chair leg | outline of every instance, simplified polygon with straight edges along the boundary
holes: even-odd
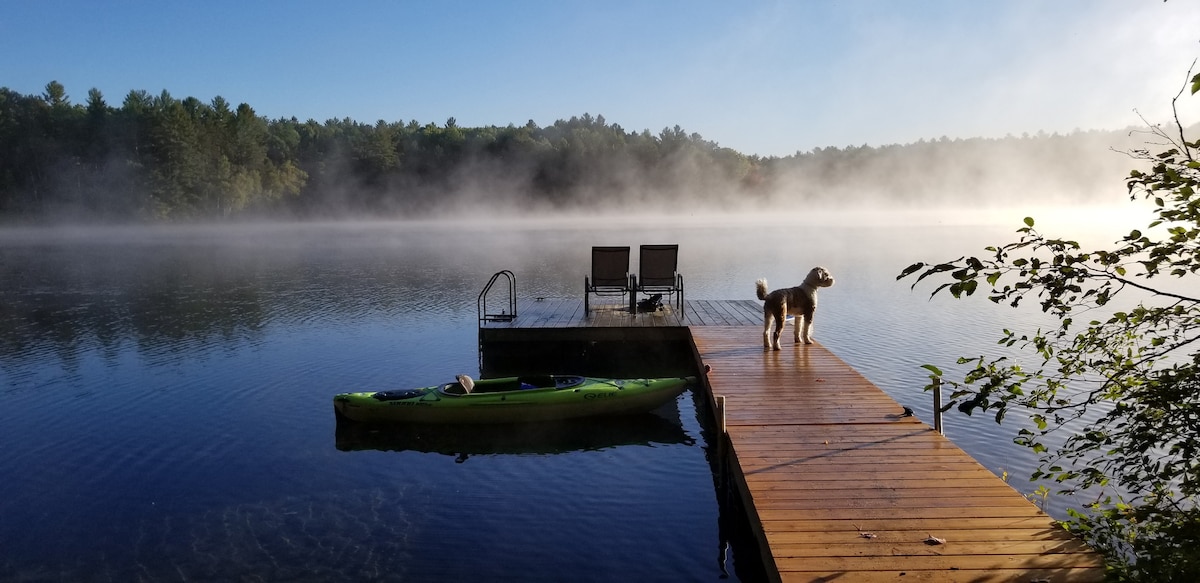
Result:
[[[629,310],[631,314],[636,315],[637,313],[636,301],[637,293],[637,276],[634,274],[630,274],[628,280],[628,288],[630,293]]]

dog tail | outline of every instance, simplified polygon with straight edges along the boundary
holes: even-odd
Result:
[[[767,280],[764,278],[756,281],[756,293],[759,300],[765,300],[768,292],[768,287]]]

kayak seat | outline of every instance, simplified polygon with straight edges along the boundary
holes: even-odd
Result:
[[[459,382],[453,382],[442,385],[440,390],[442,393],[450,395],[465,395],[469,393],[465,386]]]

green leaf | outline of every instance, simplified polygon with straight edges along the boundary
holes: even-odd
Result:
[[[1023,221],[1025,225],[1029,227],[1033,227],[1034,225],[1034,219],[1031,217],[1025,217]]]
[[[908,276],[926,266],[924,262],[919,262],[911,265],[906,268],[898,275],[896,279],[898,280]]]

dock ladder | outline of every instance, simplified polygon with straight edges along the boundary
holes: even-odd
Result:
[[[517,316],[516,277],[510,270],[501,270],[492,276],[477,298],[477,312],[480,328],[487,322],[512,322]],[[507,280],[508,294],[507,308],[502,308],[499,313],[488,312],[487,304],[488,294],[501,276]]]

